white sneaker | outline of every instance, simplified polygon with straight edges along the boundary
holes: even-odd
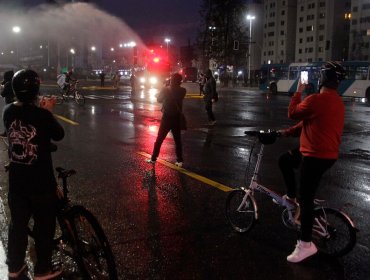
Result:
[[[148,162],[146,163],[153,164],[153,165],[157,162],[152,160],[153,159],[149,159],[145,161]]]
[[[183,162],[176,162],[175,165],[181,168],[183,166]]]
[[[317,249],[314,243],[310,242],[303,242],[299,240],[298,240],[294,251],[288,256],[287,257],[287,261],[294,263],[296,263],[300,262],[305,259],[317,253]],[[305,246],[310,245],[307,247]]]

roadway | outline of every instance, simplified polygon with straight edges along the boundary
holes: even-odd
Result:
[[[66,136],[58,145],[58,150],[54,155],[54,165],[77,169],[78,174],[71,180],[71,196],[73,200],[86,206],[97,216],[106,232],[116,258],[120,279],[323,279],[345,279],[362,280],[369,279],[370,271],[368,264],[370,260],[369,213],[370,189],[369,185],[370,135],[369,105],[346,99],[346,121],[340,159],[324,178],[324,185],[318,195],[329,200],[332,205],[342,207],[354,220],[360,230],[357,245],[351,253],[339,259],[327,258],[319,254],[301,264],[287,264],[286,257],[294,248],[296,233],[285,228],[280,221],[281,210],[264,196],[258,196],[261,221],[248,235],[235,234],[227,224],[224,213],[224,203],[228,191],[244,184],[245,170],[253,141],[244,136],[244,130],[288,127],[294,123],[287,118],[288,96],[281,95],[273,96],[254,90],[242,88],[228,89],[219,89],[220,100],[214,107],[217,122],[215,126],[208,125],[203,102],[199,96],[197,84],[185,83],[189,93],[184,101],[184,109],[188,123],[188,130],[183,132],[184,165],[182,169],[175,167],[174,143],[171,136],[167,137],[162,147],[159,160],[154,168],[145,162],[152,150],[161,116],[160,105],[155,100],[155,92],[145,91],[132,95],[129,88],[122,86],[117,91],[110,87],[103,88],[87,84],[81,85],[86,97],[86,104],[82,107],[70,101],[55,107],[54,113],[65,128]],[[262,181],[278,192],[284,193],[284,186],[277,167],[277,157],[291,146],[297,145],[297,139],[280,139],[276,144],[266,147],[262,168]],[[0,238],[5,245],[8,218],[6,198],[7,175],[0,169],[1,224]],[[0,247],[0,278],[5,275],[4,255]],[[56,87],[45,84],[41,91],[46,94],[55,93]],[[0,142],[0,162],[5,163],[7,155]]]

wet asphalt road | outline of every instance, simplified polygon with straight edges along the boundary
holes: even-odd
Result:
[[[287,117],[287,106],[290,98],[283,95],[271,96],[255,90],[237,89],[219,89],[220,100],[214,107],[217,123],[214,127],[208,125],[203,102],[197,95],[196,84],[186,84],[190,96],[184,100],[184,109],[188,122],[188,130],[183,133],[184,169],[193,173],[193,177],[169,164],[176,161],[172,136],[167,138],[161,148],[160,158],[165,164],[159,163],[153,168],[145,162],[145,154],[151,153],[161,115],[159,104],[155,102],[154,93],[145,92],[132,95],[128,87],[122,87],[118,90],[94,88],[83,89],[87,98],[85,106],[81,107],[70,101],[56,107],[54,112],[65,128],[66,136],[58,145],[58,150],[54,155],[54,165],[76,169],[78,173],[71,181],[73,200],[86,206],[96,215],[105,230],[116,258],[120,279],[345,279],[370,280],[370,241],[369,230],[370,198],[369,171],[370,149],[370,107],[363,103],[346,99],[346,120],[341,149],[340,159],[324,178],[318,196],[327,199],[331,205],[344,209],[353,219],[360,230],[356,247],[346,256],[339,259],[327,258],[319,254],[300,264],[287,264],[286,257],[294,248],[296,233],[285,228],[280,221],[281,210],[264,196],[257,195],[260,213],[260,223],[249,233],[243,236],[234,232],[227,225],[224,213],[224,204],[227,193],[216,187],[218,183],[230,188],[244,186],[245,170],[253,141],[244,136],[244,131],[250,129],[277,129],[294,124]],[[290,147],[298,144],[297,139],[278,139],[274,145],[266,146],[262,169],[262,182],[278,192],[284,193],[284,186],[277,168],[277,157]],[[1,216],[1,240],[6,244],[6,176],[1,169],[0,174],[1,197],[4,207]],[[0,158],[2,163],[6,161],[6,154],[1,143]],[[43,93],[54,93],[56,88],[44,86]]]

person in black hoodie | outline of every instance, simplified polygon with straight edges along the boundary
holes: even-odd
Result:
[[[157,101],[163,104],[162,110],[163,114],[158,132],[157,138],[155,142],[151,158],[146,162],[153,164],[155,163],[159,154],[161,146],[169,131],[171,131],[175,142],[176,150],[176,154],[177,160],[175,164],[179,167],[182,167],[183,163],[182,151],[181,132],[181,122],[182,106],[183,100],[186,94],[186,89],[180,86],[181,85],[182,77],[180,74],[176,73],[171,76],[170,81],[170,85],[163,88],[157,97]]]
[[[11,217],[8,235],[8,250],[7,259],[9,279],[20,279],[26,270],[25,257],[28,241],[28,222],[33,216],[34,224],[33,229],[37,260],[34,269],[34,280],[51,279],[60,274],[61,270],[52,270],[52,258],[53,240],[56,223],[57,191],[57,184],[54,174],[51,154],[52,140],[59,141],[64,137],[64,130],[50,111],[52,107],[50,102],[41,102],[37,106],[40,83],[40,79],[35,71],[28,69],[18,71],[14,76],[11,82],[17,101],[7,105],[4,109],[3,120],[9,143],[8,153],[9,157],[9,178],[8,201]]]
[[[214,78],[210,69],[208,69],[205,74],[206,80],[204,87],[204,97],[203,97],[205,104],[205,108],[207,113],[209,124],[210,125],[214,125],[216,122],[212,107],[213,107],[213,103],[217,101],[215,100],[216,90],[216,83],[215,78]]]

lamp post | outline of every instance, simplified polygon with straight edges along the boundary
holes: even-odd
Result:
[[[17,64],[19,64],[19,46],[18,39],[16,39],[16,44],[17,60]],[[13,26],[12,29],[13,33],[17,34],[21,32],[21,28],[18,26]]]
[[[165,38],[164,40],[166,44],[167,48],[167,58],[169,55],[169,44],[171,41],[171,39],[169,38]]]
[[[75,51],[72,47],[70,50],[71,56],[71,65],[73,69],[74,67],[74,57]]]
[[[249,84],[251,84],[250,80],[251,76],[251,49],[252,39],[251,41],[252,35],[252,20],[256,19],[255,18],[255,16],[249,15],[246,16],[247,20],[249,20],[249,40],[248,57],[248,80]]]
[[[137,46],[136,42],[132,41],[128,42],[130,43],[126,43],[122,45],[126,48],[132,48],[133,50],[133,66],[135,67],[137,64],[138,57],[137,54]]]

